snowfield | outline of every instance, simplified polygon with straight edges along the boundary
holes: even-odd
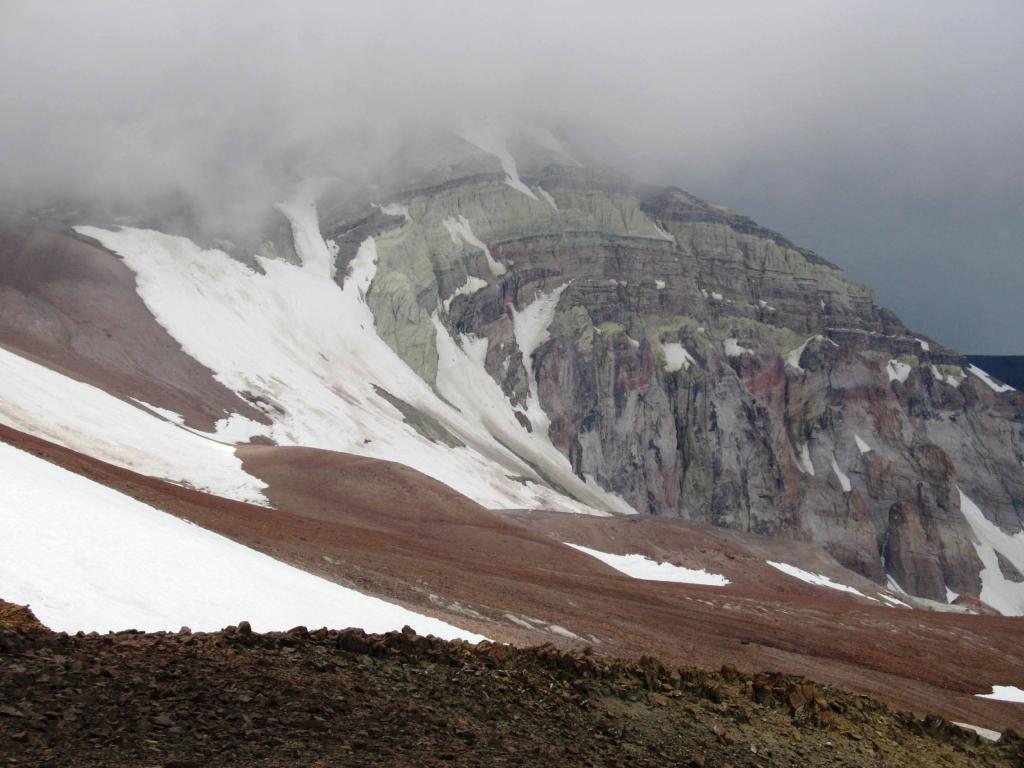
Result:
[[[643,555],[637,554],[619,555],[607,553],[570,543],[564,542],[567,546],[597,559],[624,574],[636,579],[713,586],[726,586],[731,582],[724,576],[699,569],[691,569],[664,562],[657,562]]]
[[[73,379],[0,348],[0,423],[43,438],[117,466],[240,501],[265,504],[264,483],[244,471],[232,445],[222,444],[218,435],[204,435],[181,426],[182,418],[175,413],[139,402],[139,408],[100,389]]]
[[[335,628],[360,627],[369,632],[383,632],[409,625],[421,633],[477,641],[483,638],[448,624],[346,588],[276,560],[6,444],[0,442],[0,524],[0,578],[4,599],[29,605],[43,623],[55,631],[177,630],[184,624],[197,631],[213,631],[247,619],[257,631],[285,630],[298,625]]]
[[[468,338],[456,343],[435,314],[440,359],[436,392],[379,337],[365,297],[377,272],[376,244],[372,237],[362,243],[340,288],[324,262],[333,256],[308,205],[301,201],[280,206],[291,222],[301,266],[256,256],[259,272],[217,250],[203,250],[190,240],[150,230],[76,228],[120,256],[136,275],[139,295],[160,323],[186,352],[214,372],[217,380],[233,391],[261,397],[274,424],[262,432],[277,443],[327,449],[402,463],[442,482],[490,509],[549,509],[585,513],[633,512],[621,498],[575,476],[568,459],[550,444],[545,428],[530,434],[516,420],[512,406],[482,365],[487,343],[478,350]],[[430,440],[405,421],[404,415],[375,389],[375,385],[443,425],[465,447],[454,447]],[[518,330],[542,343],[557,295],[523,311]],[[451,220],[451,235],[485,251],[466,221]],[[571,499],[542,484],[534,466],[575,495]],[[148,448],[131,446],[129,461]]]
[[[813,585],[824,587],[853,594],[863,598],[877,602],[875,598],[865,595],[854,587],[836,582],[826,576],[807,571],[785,563],[770,561],[766,561],[768,565],[792,577]]]
[[[976,694],[976,697],[1024,704],[1024,690],[1014,686],[1009,686],[993,685],[991,694]]]

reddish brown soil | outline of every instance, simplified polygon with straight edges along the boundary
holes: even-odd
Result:
[[[135,276],[115,255],[67,233],[38,227],[21,229],[0,229],[0,345],[81,381],[90,383],[123,398],[133,397],[182,414],[191,427],[209,431],[225,411],[238,412],[261,422],[266,417],[215,380],[211,371],[183,352],[179,344],[159,325],[137,293]]]
[[[212,497],[119,469],[1,427],[0,437],[147,502],[311,571],[440,617],[497,640],[526,643],[552,640],[568,647],[584,643],[550,633],[548,624],[559,624],[605,653],[633,656],[652,652],[667,661],[715,668],[726,662],[747,670],[779,670],[864,692],[901,708],[990,727],[1024,729],[1024,706],[974,698],[994,683],[1024,686],[1024,652],[1019,644],[1024,621],[1000,617],[955,615],[887,608],[801,583],[760,564],[764,553],[745,539],[658,518],[606,519],[546,514],[500,516],[477,506],[438,483],[402,466],[310,449],[251,447],[239,450],[247,469],[271,484],[268,494],[278,509],[267,509]],[[589,557],[557,544],[565,539],[613,552],[647,551],[728,574],[735,582],[724,589],[632,580]],[[541,620],[531,629],[520,627],[504,615]],[[643,542],[656,542],[658,551],[643,550]],[[782,545],[761,542],[766,551]]]

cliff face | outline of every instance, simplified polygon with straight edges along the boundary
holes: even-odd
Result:
[[[639,513],[674,515],[747,531],[813,541],[827,547],[842,563],[881,583],[890,577],[910,593],[944,602],[960,594],[1019,601],[1001,569],[988,568],[962,506],[967,496],[1004,535],[1019,534],[1024,505],[1024,396],[972,371],[960,354],[909,330],[866,289],[848,281],[837,267],[734,212],[704,202],[680,190],[641,186],[608,173],[590,171],[539,142],[520,142],[510,153],[455,140],[418,172],[375,192],[321,202],[321,229],[338,244],[338,282],[361,241],[374,235],[379,263],[367,297],[380,337],[444,397],[446,384],[438,335],[449,336],[499,384],[524,431],[548,436],[578,477],[618,494]],[[1012,552],[997,550],[996,555],[1019,569]]]

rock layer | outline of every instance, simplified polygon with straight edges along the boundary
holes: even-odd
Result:
[[[437,371],[434,316],[458,339],[487,339],[483,365],[507,396],[525,430],[541,426],[578,476],[619,494],[639,513],[674,515],[746,531],[821,543],[847,566],[881,583],[890,577],[914,594],[945,602],[948,593],[980,595],[980,563],[959,505],[959,486],[1007,533],[1019,532],[1024,508],[1024,397],[1013,391],[998,392],[971,372],[960,354],[909,330],[864,287],[848,281],[839,268],[749,219],[676,189],[640,186],[611,173],[588,170],[533,146],[518,165],[522,184],[544,193],[528,196],[497,172],[495,158],[467,144],[458,163],[449,162],[411,188],[396,182],[384,203],[402,215],[381,218],[382,207],[328,206],[324,232],[342,242],[376,235],[379,269],[368,296],[381,336],[428,381]],[[558,287],[562,289],[543,339],[524,356],[516,330],[529,306]],[[671,365],[665,349],[686,355],[683,363]],[[457,235],[455,221],[473,236]],[[534,393],[541,410],[527,406]]]

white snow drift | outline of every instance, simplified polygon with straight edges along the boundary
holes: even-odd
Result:
[[[691,364],[696,362],[690,353],[681,343],[675,342],[662,343],[662,348],[665,358],[665,370],[668,372],[675,372],[681,370],[688,370]]]
[[[993,685],[991,694],[976,694],[977,697],[1016,703],[1024,703],[1024,690],[1014,686]]]
[[[955,725],[965,729],[971,730],[987,740],[995,742],[999,740],[1002,734],[998,731],[963,722],[953,721]]]
[[[475,126],[470,130],[464,132],[462,137],[484,151],[498,158],[506,175],[505,184],[537,201],[536,196],[520,178],[516,162],[508,148],[505,136],[494,125],[485,124]]]
[[[458,244],[462,242],[483,252],[490,270],[495,277],[506,273],[506,267],[494,259],[488,247],[474,233],[470,223],[465,216],[460,215],[456,217],[448,217],[442,222],[449,234],[453,243]]]
[[[1024,567],[1024,531],[1011,536],[1002,531],[997,525],[986,518],[980,508],[960,489],[961,510],[974,533],[976,551],[983,565],[980,575],[982,583],[980,599],[1006,616],[1024,616],[1024,584],[1011,581],[1004,576],[998,562],[997,551],[1018,568]]]
[[[420,633],[478,641],[480,636],[346,588],[283,563],[1,442],[0,447],[0,525],[0,579],[6,600],[29,605],[43,623],[56,631],[175,630],[186,624],[195,630],[212,631],[245,619],[258,631],[284,630],[294,626],[360,627],[370,632],[382,632],[410,625]]]
[[[636,579],[713,586],[725,586],[730,583],[727,577],[700,569],[691,569],[665,562],[657,562],[641,554],[616,555],[565,542],[565,545],[597,559],[624,574]]]
[[[137,407],[88,384],[80,382],[0,348],[0,422],[104,461],[147,475],[208,491],[217,495],[242,501],[266,503],[262,491],[267,485],[245,472],[232,446],[180,426],[181,416],[142,403]]]
[[[905,383],[911,372],[912,368],[909,364],[893,359],[886,364],[886,371],[890,382],[897,381],[901,383]]]
[[[852,488],[851,482],[848,476],[841,469],[833,452],[831,459],[831,467],[839,482],[841,487],[844,492],[850,492]]]
[[[994,379],[986,372],[974,365],[969,365],[967,370],[979,378],[990,388],[997,393],[1002,393],[1011,391],[1015,391],[1012,386],[999,382]]]
[[[768,565],[792,577],[813,585],[824,587],[853,594],[877,602],[875,598],[865,595],[854,587],[839,583],[834,581],[827,576],[807,571],[785,563],[771,561],[767,561]]]

